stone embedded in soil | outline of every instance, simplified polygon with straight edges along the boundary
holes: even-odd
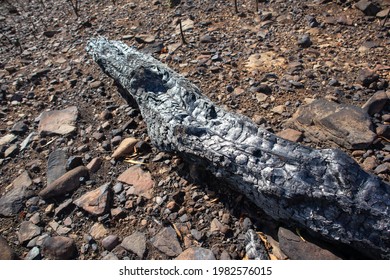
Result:
[[[12,134],[23,135],[28,131],[28,127],[24,121],[18,121],[20,122],[16,122],[11,129]]]
[[[390,163],[386,162],[384,163],[383,163],[377,166],[374,171],[377,174],[383,174],[388,173],[388,172],[390,169]]]
[[[303,137],[303,133],[299,131],[292,129],[288,128],[288,129],[283,130],[276,134],[278,136],[287,140],[294,142],[299,142],[301,141]]]
[[[218,219],[214,218],[211,223],[210,226],[210,233],[215,233],[220,232],[226,234],[229,229],[229,227],[225,225],[222,224]]]
[[[90,214],[98,216],[104,214],[104,213],[107,209],[109,200],[110,190],[110,184],[108,183],[94,190],[88,192],[83,195],[79,198],[74,201],[74,202],[78,207],[82,208]]]
[[[376,139],[376,135],[372,130],[372,125],[370,117],[360,108],[352,105],[340,104],[328,101],[324,99],[319,99],[307,105],[300,107],[294,115],[292,122],[299,130],[305,131],[305,135],[311,140],[316,142],[330,141],[348,149],[366,149]]]
[[[86,168],[87,167],[90,171],[90,172],[95,173],[100,169],[102,162],[103,162],[101,158],[97,157],[93,159],[87,164]]]
[[[63,195],[76,189],[80,186],[80,178],[88,178],[89,174],[87,168],[83,166],[80,166],[76,168],[69,171],[56,180],[46,187],[39,192],[39,196],[45,199],[56,196]]]
[[[65,150],[61,149],[57,149],[52,152],[49,155],[47,163],[47,185],[49,185],[54,181],[66,173],[67,154]]]
[[[106,237],[101,241],[103,248],[109,251],[111,251],[113,249],[120,243],[119,238],[117,235],[110,235]]]
[[[53,237],[49,237],[45,239],[42,245],[42,254],[45,258],[57,260],[62,260],[73,259],[77,254],[77,250],[76,245],[73,239],[68,237],[60,236],[55,236]]]
[[[187,249],[181,253],[178,257],[174,258],[177,260],[216,260],[214,255],[212,251],[208,249],[196,247],[192,248]]]
[[[54,216],[58,216],[62,214],[66,209],[68,209],[69,206],[72,205],[73,199],[69,198],[71,199],[68,199],[63,202],[57,207],[55,208],[54,212]]]
[[[311,46],[312,44],[309,34],[305,34],[301,36],[298,40],[298,46],[303,48],[307,48]]]
[[[123,140],[122,141],[118,147],[114,152],[111,157],[115,159],[118,159],[125,156],[130,154],[134,152],[134,148],[137,143],[139,140],[135,138],[130,137]]]
[[[93,224],[89,232],[92,237],[96,240],[102,239],[104,237],[108,234],[108,230],[100,223],[96,222],[97,223]]]
[[[8,243],[7,240],[0,236],[0,260],[13,260],[17,259],[17,255]]]
[[[150,199],[152,198],[152,191],[154,184],[154,182],[151,176],[150,172],[142,170],[140,166],[132,166],[124,172],[118,177],[118,181],[132,186],[130,188],[127,192],[127,194],[132,194],[145,197],[145,198]]]
[[[94,81],[93,83],[92,81],[89,85],[90,88],[92,89],[96,89],[102,86],[103,86],[103,82],[99,81]]]
[[[149,44],[154,42],[155,40],[155,36],[150,34],[140,34],[135,36],[135,40],[139,43],[145,43]]]
[[[29,221],[23,221],[20,226],[19,230],[17,234],[18,238],[20,244],[23,244],[28,241],[41,234],[41,228],[33,223]]]
[[[376,129],[376,131],[377,135],[383,137],[387,139],[390,139],[390,125],[378,125]]]
[[[78,110],[76,106],[72,106],[62,110],[58,110],[46,111],[41,114],[40,120],[38,128],[38,132],[42,135],[65,135],[74,132],[76,129],[76,122],[78,115]]]
[[[144,234],[140,232],[137,231],[132,234],[131,235],[124,238],[121,244],[121,246],[127,250],[132,252],[136,254],[138,257],[142,259],[146,249],[146,238]]]
[[[303,241],[300,237],[291,231],[287,229],[280,227],[278,232],[278,236],[280,248],[290,259],[295,260],[335,260],[341,259],[329,251],[320,247],[319,246],[307,241]]]
[[[171,227],[166,227],[163,229],[154,237],[151,240],[152,245],[165,254],[170,257],[175,257],[182,253],[182,249],[178,240],[177,237],[175,230]]]
[[[362,109],[370,115],[374,115],[375,114],[381,112],[390,101],[390,93],[385,91],[377,91],[373,96],[369,98],[369,99],[362,107]]]
[[[119,259],[114,253],[110,252],[109,252],[100,260],[119,260]]]
[[[32,182],[29,176],[27,171],[25,171],[15,179],[12,183],[12,189],[2,196],[0,198],[0,216],[4,216],[9,217],[17,214],[21,210],[23,206],[23,202],[29,195],[29,189],[32,184]]]

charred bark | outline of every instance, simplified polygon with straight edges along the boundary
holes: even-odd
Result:
[[[202,95],[199,88],[157,60],[134,49],[120,42],[94,38],[88,43],[87,50],[104,71],[125,89],[137,102],[147,126],[149,134],[155,146],[164,151],[179,153],[184,158],[203,165],[216,176],[226,181],[271,216],[276,219],[319,234],[328,240],[347,244],[374,258],[390,259],[390,186],[375,176],[367,173],[352,159],[340,150],[332,149],[317,150],[284,140],[258,127],[249,118],[226,111],[212,103],[209,99]]]

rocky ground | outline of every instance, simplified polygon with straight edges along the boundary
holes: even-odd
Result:
[[[187,164],[176,155],[159,152],[150,143],[145,124],[136,106],[125,102],[112,82],[87,55],[84,48],[90,37],[102,36],[123,41],[153,55],[195,83],[218,105],[251,118],[260,126],[285,138],[318,148],[339,148],[349,154],[366,170],[376,174],[386,181],[390,180],[390,125],[389,91],[390,69],[389,54],[390,36],[389,1],[259,1],[257,12],[255,1],[237,0],[237,12],[232,1],[183,0],[172,8],[166,0],[144,1],[117,0],[113,1],[81,0],[76,10],[67,1],[41,0],[0,2],[0,176],[0,259],[170,259],[174,258],[245,259],[244,235],[250,229],[256,230],[266,247],[271,259],[354,259],[367,257],[347,248],[326,244],[297,229],[273,221],[242,196],[230,190],[198,167]],[[181,20],[185,44],[180,33]]]

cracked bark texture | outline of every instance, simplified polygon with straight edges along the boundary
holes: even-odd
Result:
[[[183,158],[203,165],[217,177],[224,180],[275,219],[319,234],[329,241],[347,244],[373,258],[390,259],[390,186],[375,176],[364,172],[355,161],[340,150],[332,149],[317,150],[284,140],[267,131],[256,126],[249,118],[226,111],[212,103],[209,99],[202,95],[199,88],[157,60],[134,49],[121,42],[99,38],[90,40],[87,46],[87,51],[99,65],[103,71],[115,80],[124,90],[122,94],[124,98],[134,98],[147,125],[148,131],[154,145],[163,151],[179,153]]]

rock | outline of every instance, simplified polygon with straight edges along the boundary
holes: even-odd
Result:
[[[376,139],[376,135],[372,130],[372,124],[369,116],[361,109],[352,105],[342,105],[323,99],[319,99],[307,105],[300,107],[294,115],[292,122],[299,130],[305,131],[305,136],[311,140],[316,142],[321,141],[330,141],[348,149],[366,149]]]
[[[223,250],[220,257],[220,260],[231,260],[230,254],[225,250]]]
[[[76,106],[72,106],[67,108],[63,110],[58,110],[46,111],[41,114],[40,120],[38,128],[38,132],[42,135],[65,135],[74,132],[76,129],[76,122],[78,115],[78,110]]]
[[[45,239],[42,245],[42,255],[48,259],[61,260],[73,259],[77,254],[77,250],[76,245],[73,239],[68,237],[60,236],[57,236],[53,237],[49,237]]]
[[[190,19],[186,19],[181,22],[182,26],[182,30],[183,32],[186,31],[190,30],[194,28],[194,21]],[[177,24],[175,29],[175,33],[178,34],[180,34],[180,24]]]
[[[210,233],[214,233],[219,232],[226,234],[229,229],[229,227],[225,225],[222,224],[218,219],[214,218],[211,223],[210,226]]]
[[[284,254],[286,254],[290,259],[295,260],[336,260],[341,259],[329,251],[307,241],[303,241],[300,237],[289,230],[284,228],[280,227],[278,232],[278,236],[280,247]]]
[[[276,134],[278,136],[287,140],[294,142],[298,142],[302,141],[303,135],[303,133],[299,131],[292,129],[289,128],[284,130]]]
[[[96,240],[102,239],[104,237],[108,234],[108,230],[100,223],[96,222],[98,223],[93,224],[89,232],[92,237]]]
[[[73,169],[84,164],[83,162],[83,158],[80,156],[72,156],[67,160],[66,165],[66,170],[68,171]]]
[[[25,123],[24,121],[20,121],[16,123],[15,123],[11,129],[11,132],[14,134],[19,135],[23,135],[28,131],[28,127]]]
[[[51,38],[56,35],[56,34],[62,32],[59,30],[47,30],[43,32],[43,35],[49,38]]]
[[[33,223],[29,221],[23,221],[20,226],[20,228],[17,234],[18,238],[20,244],[23,244],[37,236],[41,234],[41,228]]]
[[[33,260],[38,259],[40,255],[40,251],[38,247],[33,247],[28,253],[24,259],[27,260]]]
[[[99,88],[103,86],[103,82],[99,81],[93,81],[95,82],[91,82],[89,85],[89,86],[91,89],[95,89]]]
[[[377,91],[361,108],[371,116],[382,111],[386,105],[387,104],[389,103],[390,99],[390,93],[388,93],[384,91]]]
[[[374,171],[377,174],[383,174],[388,173],[388,172],[390,169],[390,163],[386,162],[384,163],[383,163],[377,166]]]
[[[208,249],[196,247],[195,248],[191,248],[187,249],[181,253],[178,257],[174,258],[177,260],[216,260],[214,255],[212,251]]]
[[[76,189],[80,186],[80,178],[88,178],[89,174],[87,168],[83,166],[79,166],[69,171],[56,180],[46,187],[39,192],[39,196],[45,199],[65,194],[72,191]]]
[[[108,183],[94,190],[90,191],[86,193],[76,200],[73,203],[82,208],[90,214],[98,216],[103,214],[107,210],[109,197],[110,193],[110,184]]]
[[[383,137],[387,139],[390,139],[390,125],[378,125],[378,128],[377,126],[376,131],[377,135]]]
[[[144,197],[148,199],[152,199],[152,191],[154,184],[154,182],[149,172],[143,170],[138,166],[132,166],[124,172],[118,177],[118,181],[132,186],[127,192],[127,194],[133,194]]]
[[[119,260],[119,259],[114,253],[110,252],[101,259],[103,260]]]
[[[361,69],[358,74],[358,79],[361,84],[366,87],[369,87],[371,83],[375,82],[379,79],[379,75],[375,73],[375,72],[368,69]]]
[[[361,11],[367,16],[375,16],[381,9],[371,1],[365,0],[360,0],[359,2],[355,4],[355,7]]]
[[[173,257],[178,256],[182,251],[180,244],[177,238],[175,230],[171,227],[166,227],[160,231],[156,236],[151,239],[152,245],[168,256]]]
[[[97,157],[93,159],[88,163],[87,168],[88,168],[90,172],[95,173],[100,169],[102,162],[103,162],[101,158]]]
[[[123,140],[118,147],[114,152],[111,157],[115,159],[120,159],[118,158],[124,157],[129,154],[134,152],[134,148],[136,144],[139,141],[135,138],[127,138]]]
[[[264,94],[265,93],[258,92],[257,94],[256,92],[256,97],[257,101],[261,103],[265,102],[268,98],[268,95]]]
[[[17,256],[13,249],[10,247],[6,239],[4,239],[1,235],[0,237],[0,260],[16,260],[17,258]]]
[[[0,216],[4,216],[9,217],[15,215],[19,213],[23,206],[23,202],[29,195],[29,189],[32,184],[32,182],[29,176],[27,171],[25,171],[15,179],[12,183],[12,189],[2,196],[0,198]]]
[[[124,238],[121,244],[121,246],[127,250],[132,252],[136,254],[138,257],[142,259],[146,249],[146,238],[144,234],[140,232],[137,231],[132,234],[131,235]]]
[[[13,134],[8,134],[4,135],[4,136],[0,138],[0,146],[7,145],[7,144],[12,143],[16,140],[17,140],[17,136],[16,136]]]
[[[60,204],[57,208],[55,208],[54,212],[54,216],[58,216],[62,214],[62,212],[63,212],[72,204],[73,200],[71,198],[64,201],[64,202]]]
[[[281,115],[285,110],[285,106],[284,105],[280,105],[278,106],[277,106],[271,109],[271,110],[273,113]]]
[[[380,18],[386,18],[388,16],[390,9],[390,8],[386,8],[388,9],[384,9],[377,13],[376,16]]]
[[[145,43],[149,44],[154,42],[155,40],[155,36],[150,34],[138,34],[140,35],[136,35],[135,38],[136,41],[141,44],[144,43]]]
[[[312,44],[309,34],[305,34],[299,38],[298,41],[298,46],[303,48],[307,48],[311,46]]]
[[[14,144],[12,145],[4,151],[4,156],[5,158],[12,157],[16,156],[19,152],[19,146],[18,144]]]
[[[215,43],[216,41],[216,39],[215,38],[211,36],[206,34],[206,35],[201,36],[200,38],[200,42],[203,43]]]
[[[103,248],[104,248],[109,251],[110,251],[116,247],[120,242],[119,241],[119,237],[116,235],[110,235],[106,237],[101,241]]]
[[[47,185],[49,185],[54,181],[66,173],[67,154],[65,150],[59,149],[57,149],[52,152],[51,152],[49,156],[47,166],[48,164],[47,171]]]

